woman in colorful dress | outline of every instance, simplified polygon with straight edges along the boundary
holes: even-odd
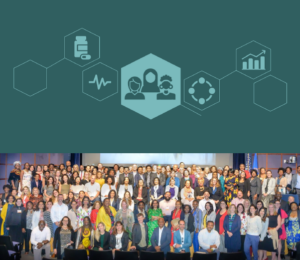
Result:
[[[122,222],[123,226],[125,230],[128,234],[130,239],[131,239],[132,230],[134,223],[134,216],[132,210],[127,207],[127,205],[126,201],[122,200],[120,209],[116,214],[115,221],[118,222],[118,221]]]
[[[113,228],[115,221],[116,211],[111,205],[110,207],[110,202],[108,198],[107,198],[105,199],[104,200],[102,206],[99,210],[97,216],[96,225],[97,227],[100,222],[104,223],[106,230],[107,231],[111,233],[112,231],[112,226]]]
[[[86,216],[83,220],[83,225],[78,229],[76,242],[75,249],[84,249],[88,252],[86,253],[89,254],[89,250],[93,248],[94,246],[94,230],[91,223],[90,218]]]
[[[296,247],[296,243],[300,243],[300,211],[298,207],[297,203],[293,202],[290,205],[291,211],[289,211],[288,217],[285,221],[286,227],[287,241],[287,245],[290,252],[290,258],[292,259],[296,259],[297,254],[300,254],[300,252],[297,252]]]
[[[157,200],[153,200],[151,206],[151,207],[148,212],[148,216],[149,222],[147,223],[148,227],[149,247],[150,245],[151,247],[151,239],[153,232],[156,227],[158,227],[158,222],[156,221],[160,218],[163,218],[163,214],[161,209],[159,207],[159,203]]]
[[[225,195],[225,201],[227,202],[227,206],[229,207],[231,203],[231,202],[237,195],[238,188],[238,184],[239,178],[235,175],[235,171],[239,172],[237,171],[239,170],[234,170],[230,169],[229,172],[229,177],[226,178],[225,181],[224,187],[226,188],[224,195]]]
[[[83,226],[83,221],[85,217],[89,217],[89,219],[91,214],[92,208],[90,205],[90,201],[89,198],[85,196],[83,199],[82,204],[83,205],[79,207],[77,211],[77,218],[79,227]]]
[[[249,216],[248,215],[245,211],[244,205],[242,204],[238,204],[237,207],[237,213],[240,217],[241,223],[241,227],[240,231],[241,235],[241,251],[244,252],[244,243],[247,231],[247,220]]]

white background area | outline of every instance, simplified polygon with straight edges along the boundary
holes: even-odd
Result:
[[[113,164],[126,165],[130,165],[135,164],[143,166],[149,164],[154,164],[169,165],[178,164],[183,161],[187,166],[194,164],[202,167],[215,165],[218,166],[223,167],[226,165],[232,166],[233,158],[233,153],[83,153],[82,157],[83,165],[96,165],[100,162],[105,166],[112,166]]]

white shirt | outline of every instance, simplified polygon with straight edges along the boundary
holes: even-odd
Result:
[[[199,246],[204,249],[206,250],[210,248],[211,245],[216,245],[217,247],[218,248],[220,244],[220,236],[216,230],[212,229],[210,233],[207,229],[204,229],[200,231],[198,236]]]
[[[293,174],[292,173],[288,174],[286,172],[285,177],[287,180],[287,184],[290,185],[291,183]]]
[[[206,202],[208,202],[212,203],[214,211],[216,210],[216,206],[214,200],[210,199],[206,200],[204,197],[200,202],[199,204],[199,208],[202,212],[203,211],[205,210],[205,206]]]
[[[80,171],[79,174],[80,179],[82,180],[84,178],[84,174],[85,172],[84,171]]]
[[[163,230],[163,228],[159,228],[159,233],[158,246],[161,246],[161,238]]]
[[[111,191],[109,190],[115,190],[116,192],[116,189],[114,185],[111,185],[111,189],[109,189],[109,185],[107,184],[103,184],[101,191],[101,197],[102,201],[106,198],[105,195],[109,195],[107,194]]]
[[[63,217],[68,215],[68,206],[63,203],[60,205],[57,203],[56,203],[52,206],[51,211],[51,219],[53,223],[55,222],[59,222],[61,221]]]
[[[39,209],[38,211],[34,211],[32,217],[32,226],[31,228],[32,230],[37,227],[40,219],[40,215],[41,211]]]
[[[123,199],[125,192],[125,185],[120,185],[119,188],[118,197],[121,199]],[[131,197],[133,194],[133,190],[132,185],[128,184],[127,189],[130,193]]]
[[[49,228],[45,226],[43,230],[41,232],[38,226],[32,230],[30,241],[31,243],[34,247],[34,249],[37,249],[37,245],[38,243],[42,243],[42,241],[47,240],[50,242],[51,236],[51,232]]]
[[[75,197],[77,198],[79,194],[80,191],[84,191],[85,193],[86,189],[84,185],[71,185],[70,189],[71,189],[74,194]]]
[[[122,243],[121,239],[123,234],[123,231],[121,234],[117,234],[116,237],[116,244],[115,249],[121,249],[122,247]]]
[[[85,184],[85,186],[86,192],[90,195],[88,196],[95,197],[98,191],[99,193],[100,191],[100,187],[99,183],[95,182],[94,184],[91,184],[91,182],[89,182]]]
[[[212,179],[212,173],[208,173],[206,177],[209,181],[210,180]],[[218,180],[220,176],[218,173]]]

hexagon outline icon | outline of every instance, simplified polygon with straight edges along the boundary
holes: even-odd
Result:
[[[118,70],[115,69],[101,62],[97,62],[99,63],[95,64],[92,66],[83,70],[82,73],[82,93],[100,102],[118,93],[118,87],[119,89],[118,82],[119,79],[118,74]],[[108,68],[116,72],[116,79],[117,91],[114,93],[100,100],[97,98],[91,95],[84,92],[84,72],[100,64],[103,65]]]
[[[237,48],[236,49],[235,54],[236,66],[236,71],[245,76],[251,79],[255,79],[260,77],[266,74],[267,73],[271,72],[272,68],[272,52],[271,48],[268,47],[254,40],[251,41]],[[260,74],[261,75],[254,77],[250,77],[252,76],[247,75],[239,70],[238,68],[237,53],[238,49],[240,49],[247,45],[251,43],[253,43],[253,42],[269,50],[270,52],[270,69],[265,71],[264,73]]]
[[[181,68],[178,66],[162,58],[151,53],[150,53],[134,61],[129,63],[121,68],[121,105],[151,120],[181,105]],[[176,98],[171,100],[158,99],[156,95],[160,93],[158,92],[139,91],[144,94],[145,100],[134,100],[125,98],[125,95],[129,93],[128,90],[128,80],[133,76],[137,77],[138,76],[142,78],[146,75],[143,74],[149,69],[154,69],[157,73],[157,82],[160,77],[160,82],[163,75],[167,75],[171,76],[172,80],[173,88],[174,92],[170,92],[175,94]],[[144,81],[141,89],[143,89],[145,82]]]
[[[13,88],[18,91],[28,96],[29,97],[31,97],[47,89],[47,68],[44,66],[32,60],[28,60],[24,62],[13,68]],[[45,69],[46,75],[45,80],[46,80],[45,84],[45,88],[42,89],[31,95],[28,94],[22,91],[15,87],[15,69],[16,69],[21,66],[29,62],[30,62],[34,63],[39,66]]]
[[[287,104],[288,102],[288,83],[272,75],[269,75],[253,83],[253,104],[262,108],[269,112],[271,112]],[[255,84],[259,82],[264,80],[264,79],[268,78],[271,77],[283,83],[284,83],[286,91],[286,99],[285,103],[271,110],[264,107],[260,105],[255,102]]]
[[[96,34],[91,32],[91,31],[85,29],[85,28],[81,28],[77,30],[72,32],[72,33],[67,34],[69,35],[64,36],[64,59],[65,59],[81,67],[83,67],[91,63],[96,61],[96,60],[100,59],[100,36]],[[81,30],[84,30],[95,36],[99,38],[99,57],[98,57],[83,65],[81,65],[67,58],[65,54],[66,50],[65,41],[66,37],[67,37]]]
[[[202,70],[184,79],[184,83],[183,92],[184,100],[183,98],[184,103],[189,105],[201,111],[203,111],[219,103],[220,103],[221,99],[221,95],[220,79],[210,74],[203,70]],[[201,73],[203,73],[217,80],[218,82],[219,96],[218,101],[202,109],[190,103],[185,100],[185,96],[186,80],[188,79],[195,76]]]

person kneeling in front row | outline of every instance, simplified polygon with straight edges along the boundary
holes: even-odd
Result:
[[[42,249],[45,249],[45,258],[50,257],[50,244],[49,244],[51,236],[51,232],[49,228],[45,226],[45,221],[41,220],[41,222],[40,220],[37,227],[36,227],[32,230],[30,242],[33,247],[34,260],[41,260],[42,258]]]
[[[217,259],[219,259],[219,253],[220,253],[218,249],[220,244],[220,236],[216,230],[214,230],[214,222],[212,221],[208,221],[206,225],[206,229],[204,229],[200,231],[198,236],[199,244],[200,249],[199,252],[206,253],[211,253],[216,252],[217,254]]]

